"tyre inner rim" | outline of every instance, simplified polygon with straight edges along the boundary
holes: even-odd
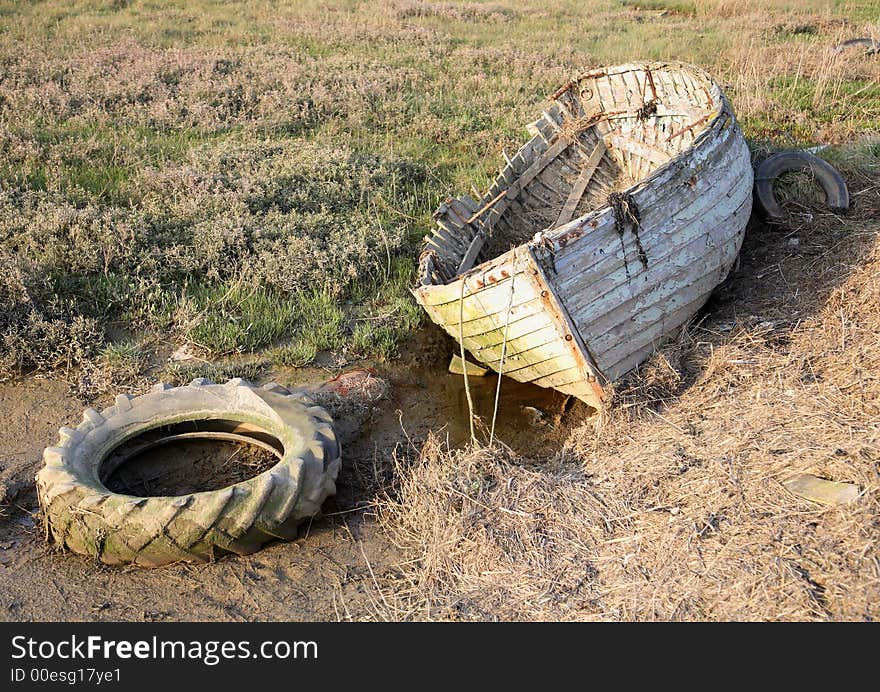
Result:
[[[117,446],[104,459],[100,468],[100,481],[112,491],[148,497],[158,495],[150,491],[149,484],[161,478],[163,489],[159,495],[184,495],[196,492],[219,489],[251,478],[274,466],[284,453],[284,446],[278,438],[256,425],[233,420],[214,419],[210,420],[191,420],[157,427],[143,432]],[[229,462],[245,450],[255,463],[240,462],[233,465]],[[160,457],[154,449],[174,445],[178,449]],[[188,466],[189,457],[193,457],[192,448],[202,446],[202,454]],[[224,447],[228,449],[235,443],[241,446],[231,455],[223,456]],[[127,472],[135,470],[133,479]]]

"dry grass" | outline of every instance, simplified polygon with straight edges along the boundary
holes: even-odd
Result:
[[[756,224],[748,235],[740,269],[696,323],[620,385],[610,413],[572,432],[563,452],[548,461],[523,459],[508,450],[448,450],[431,437],[413,460],[398,461],[399,482],[378,508],[381,523],[413,560],[387,589],[388,616],[433,619],[790,620],[872,620],[880,614],[880,302],[880,176],[850,177],[855,204],[847,221],[813,209],[813,219],[795,218],[776,230]],[[861,497],[849,506],[824,508],[790,495],[780,482],[799,471],[859,485]]]

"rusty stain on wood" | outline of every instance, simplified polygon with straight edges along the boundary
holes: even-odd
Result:
[[[563,94],[572,86],[574,80],[569,80],[552,94],[550,98],[553,101],[557,100]]]
[[[652,94],[652,100],[656,102],[658,98],[657,95],[657,91],[654,83],[653,76],[649,67],[646,67],[645,72],[646,80],[650,86]]]
[[[700,125],[710,118],[713,114],[709,113],[698,120],[686,126],[670,135],[665,141],[668,142],[675,138],[680,136]]]

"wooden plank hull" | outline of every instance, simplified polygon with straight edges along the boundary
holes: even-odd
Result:
[[[513,157],[481,201],[469,200],[470,211],[457,216],[456,249],[439,241],[440,252],[423,254],[421,284],[412,292],[431,317],[483,363],[518,380],[558,389],[599,408],[606,401],[606,386],[642,362],[660,342],[690,320],[735,263],[751,210],[752,169],[748,150],[729,104],[716,84],[704,73],[688,66],[654,63],[622,66],[585,74],[559,91],[554,106],[532,128],[536,135]],[[456,275],[461,250],[478,234],[487,238],[482,264]],[[505,252],[493,253],[492,238],[524,236],[525,241]],[[559,227],[553,221],[570,215],[573,208],[585,213]],[[440,227],[450,225],[442,211],[438,212]],[[572,122],[587,125],[572,134]],[[596,163],[606,145],[609,151]]]
[[[415,289],[416,296],[433,321],[443,327],[479,361],[518,380],[555,388],[598,406],[604,395],[600,382],[574,331],[544,280],[542,267],[528,246],[522,246],[506,254],[494,262],[463,275],[447,286],[459,292],[453,296],[449,291],[431,291],[432,287]]]

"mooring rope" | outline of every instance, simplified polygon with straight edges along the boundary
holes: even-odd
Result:
[[[474,408],[469,383],[466,358],[463,337],[463,305],[465,285],[466,280],[462,277],[460,290],[459,309],[459,341],[465,389],[469,412],[469,423],[471,443],[475,445],[476,439],[474,425]]]
[[[514,266],[510,278],[510,291],[506,317],[504,327],[501,357],[499,366],[498,375],[491,426],[490,430],[489,447],[493,447],[496,422],[499,405],[501,385],[505,361],[508,336],[508,332],[514,294],[514,283],[516,272],[516,266]]]

